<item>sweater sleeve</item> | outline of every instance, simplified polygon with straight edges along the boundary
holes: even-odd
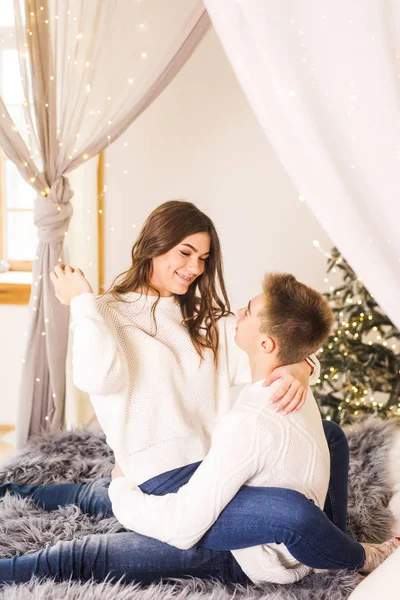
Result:
[[[94,396],[106,396],[117,393],[128,380],[128,371],[125,357],[122,351],[118,346],[117,335],[111,322],[106,323],[97,306],[94,294],[90,293],[85,293],[74,298],[71,303],[71,309],[73,337],[72,363],[73,367],[73,381],[78,388]]]
[[[159,540],[181,549],[189,549],[201,539],[242,486],[256,473],[260,452],[257,443],[256,426],[243,419],[230,419],[228,415],[224,420],[224,425],[213,438],[209,453],[187,484],[181,487],[177,493],[170,493],[163,496],[146,495],[136,484],[124,477],[115,479],[110,485],[109,492],[114,514],[123,526],[136,532]]]

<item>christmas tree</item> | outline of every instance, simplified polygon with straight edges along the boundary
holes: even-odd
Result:
[[[321,364],[321,377],[314,389],[323,417],[341,424],[352,422],[360,417],[373,414],[383,418],[400,417],[400,333],[378,305],[338,250],[334,248],[328,256],[328,273],[335,273],[334,278],[341,276],[341,284],[337,287],[330,286],[330,292],[323,294],[328,300],[335,314],[335,322],[332,335],[317,354]]]

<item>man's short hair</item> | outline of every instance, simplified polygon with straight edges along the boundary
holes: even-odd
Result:
[[[321,347],[329,335],[334,321],[333,312],[325,298],[320,293],[306,285],[299,282],[293,275],[286,273],[268,273],[264,276],[263,289],[265,300],[265,305],[258,315],[261,321],[261,331],[275,339],[279,347],[279,358],[282,364],[293,364],[301,361]]]

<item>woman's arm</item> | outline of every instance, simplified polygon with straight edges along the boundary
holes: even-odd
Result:
[[[92,289],[81,270],[70,265],[57,264],[50,274],[56,297],[62,304],[71,306],[72,321],[71,328],[74,332],[72,357],[73,369],[73,381],[77,387],[94,396],[107,396],[118,392],[128,381],[128,371],[125,358],[122,352],[118,347],[116,332],[111,330],[99,312]]]
[[[316,382],[320,374],[320,364],[315,354],[310,357],[315,366],[312,374],[311,368],[308,362],[304,361],[291,365],[284,366],[274,369],[270,377],[266,379],[263,385],[268,386],[278,379],[282,379],[281,384],[271,398],[270,402],[276,405],[276,409],[284,414],[287,414],[296,410],[300,410],[306,401],[308,389],[310,385]]]
[[[114,514],[123,526],[136,532],[159,540],[181,549],[188,549],[198,542],[213,524],[226,506],[241,488],[255,473],[259,449],[256,442],[256,426],[253,420],[246,422],[243,418],[232,421],[229,414],[219,426],[218,434],[213,437],[209,453],[187,484],[181,487],[179,491],[161,496],[146,495],[135,483],[124,477],[118,477],[113,480],[109,489]]]
[[[50,274],[56,297],[63,305],[70,305],[72,318],[71,328],[74,332],[72,357],[73,369],[73,381],[78,388],[94,396],[107,396],[118,392],[128,381],[128,371],[125,357],[118,346],[116,333],[110,322],[108,325],[98,309],[92,289],[81,270],[70,265],[57,264]]]
[[[111,324],[107,324],[98,309],[94,294],[86,293],[75,297],[71,302],[71,307],[73,338],[73,351],[72,355],[73,371],[73,381],[78,388],[94,396],[108,396],[119,392],[128,381],[128,371],[125,357],[118,346],[117,335]]]

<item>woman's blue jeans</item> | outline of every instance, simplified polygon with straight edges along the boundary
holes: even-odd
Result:
[[[266,543],[283,543],[302,564],[321,569],[345,569],[358,570],[366,559],[362,545],[345,535],[349,454],[347,440],[341,429],[333,423],[324,421],[324,427],[331,455],[331,479],[324,512],[303,495],[293,490],[281,488],[242,487],[198,544],[189,550],[180,550],[163,543],[132,532],[86,536],[82,539],[61,542],[32,554],[0,560],[0,582],[26,582],[34,575],[58,579],[103,580],[108,576],[126,581],[136,581],[146,584],[163,579],[181,577],[217,578],[224,582],[245,583],[250,582],[229,551]],[[99,479],[87,484],[63,484],[25,487],[10,483],[0,485],[0,495],[9,492],[33,499],[36,504],[48,510],[75,503],[86,513],[113,516],[108,493],[109,479]],[[140,486],[144,492],[159,495],[175,492],[190,479],[200,463],[195,463],[154,477]]]

